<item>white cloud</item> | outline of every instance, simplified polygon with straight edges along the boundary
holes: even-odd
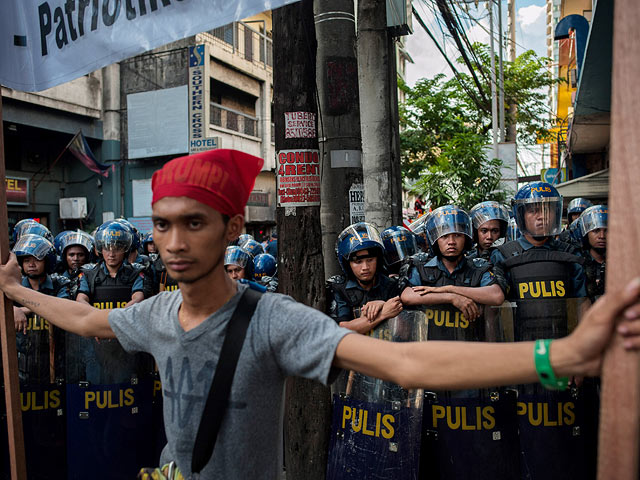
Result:
[[[522,29],[523,32],[527,34],[537,35],[541,35],[545,34],[546,20],[546,6],[529,5],[531,6],[519,8],[517,12],[517,22]]]

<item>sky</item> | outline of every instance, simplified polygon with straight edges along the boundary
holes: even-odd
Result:
[[[448,77],[452,76],[451,70],[431,39],[414,17],[413,22],[413,34],[407,37],[406,49],[415,63],[407,63],[405,80],[412,86],[419,78],[429,78],[441,72]],[[532,49],[540,56],[547,56],[546,43],[546,0],[516,0],[516,55],[526,50]],[[444,39],[433,11],[434,0],[413,0],[413,5],[422,19],[444,49],[454,64],[458,55],[455,46],[450,38]],[[481,1],[477,10],[472,3],[469,14],[480,21],[476,22],[469,22],[465,26],[469,40],[489,43],[489,19],[485,1]],[[526,170],[525,174],[536,174],[542,165],[540,147],[531,147],[527,149],[518,148],[518,155]],[[506,36],[507,24],[507,0],[502,0],[503,8],[503,28]],[[459,70],[466,71],[464,66],[456,66]],[[497,31],[497,18],[493,19]]]

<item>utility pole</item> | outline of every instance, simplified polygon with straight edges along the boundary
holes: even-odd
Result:
[[[516,0],[508,0],[508,15],[509,45],[509,62],[515,62],[516,58],[516,11],[515,4]],[[516,117],[517,105],[513,103],[509,105],[509,117],[510,121],[507,133],[506,141],[516,141]]]
[[[316,76],[319,104],[319,139],[322,173],[320,219],[322,227],[322,244],[326,278],[341,273],[335,253],[335,243],[340,232],[350,224],[364,220],[364,211],[360,208],[363,204],[362,149],[358,92],[358,71],[356,55],[356,36],[354,6],[353,0],[314,0],[315,31],[318,45]]]
[[[386,24],[386,0],[358,0],[358,32],[357,47],[362,141],[365,212],[366,220],[380,229],[401,223],[401,191],[397,191],[398,179],[394,179],[393,161],[398,162],[394,155],[391,111],[392,93],[390,89],[388,34]]]
[[[640,106],[640,86],[637,80],[640,73],[640,33],[637,26],[640,21],[640,3],[635,0],[616,0],[614,7],[604,1],[603,13],[613,9],[613,37],[611,54],[606,51],[601,55],[612,55],[610,166],[610,182],[608,232],[609,245],[624,245],[624,248],[607,248],[607,267],[606,292],[619,292],[629,282],[638,275],[638,252],[640,248],[640,199],[636,192],[640,177],[640,165],[635,158],[640,147],[640,138],[637,134],[637,113]],[[598,458],[598,479],[634,480],[638,478],[640,442],[640,367],[638,353],[626,351],[620,334],[614,332],[603,361]]]
[[[324,280],[320,219],[320,178],[316,122],[315,75],[316,41],[314,31],[312,0],[304,0],[273,10],[274,102],[275,144],[278,174],[278,205],[276,211],[279,239],[279,271],[280,291],[291,296],[298,301],[322,311],[325,307]],[[286,384],[286,399],[284,416],[285,436],[285,462],[287,478],[298,479],[324,480],[330,428],[331,402],[329,389],[315,382],[298,378],[289,378]]]
[[[504,89],[504,78],[503,55],[503,36],[502,13],[502,0],[498,0],[498,27],[499,49],[499,88],[498,90],[499,94],[498,98],[499,114],[499,142],[505,142],[505,112]]]
[[[488,0],[487,5],[489,13],[490,35],[490,66],[491,70],[490,74],[491,88],[491,100],[492,122],[492,158],[499,158],[498,151],[498,114],[497,110],[498,104],[496,88],[496,74],[495,61],[494,38],[493,4],[493,0]]]

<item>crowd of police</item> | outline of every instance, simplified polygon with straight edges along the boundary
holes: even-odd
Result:
[[[468,212],[453,205],[437,208],[412,223],[409,229],[395,225],[380,233],[369,223],[352,224],[339,235],[335,249],[344,275],[329,279],[330,315],[345,328],[393,341],[427,340],[514,341],[565,336],[575,324],[585,298],[595,300],[604,290],[607,208],[578,198],[569,204],[567,229],[561,230],[563,199],[553,186],[538,181],[522,188],[513,199],[511,210],[495,202],[482,202]],[[347,371],[337,383],[328,478],[419,478],[451,478],[592,478],[597,422],[597,385],[577,378],[567,391],[551,392],[535,386],[453,392],[408,392],[387,383]],[[100,468],[114,478],[128,476],[143,464],[154,464],[163,445],[162,395],[153,359],[145,354],[128,355],[116,340],[85,338],[57,329],[22,305],[14,305],[23,422],[30,478],[75,478]],[[35,220],[23,220],[15,226],[11,241],[23,274],[22,285],[47,294],[83,302],[102,309],[125,307],[164,291],[177,289],[158,254],[152,234],[142,235],[128,220],[118,219],[103,223],[92,235],[81,231],[65,231],[56,236]],[[246,233],[226,248],[223,267],[232,279],[257,282],[264,291],[277,290],[277,237],[276,233],[262,244]]]
[[[603,293],[608,208],[578,197],[568,205],[568,227],[563,230],[563,199],[555,187],[541,181],[523,186],[511,201],[511,209],[491,200],[477,204],[468,212],[454,205],[442,206],[420,217],[407,228],[395,225],[379,233],[370,223],[349,225],[337,238],[336,253],[344,275],[329,278],[331,316],[344,327],[387,340],[522,341],[566,336],[577,323],[581,312]],[[391,384],[348,371],[334,385],[334,409],[328,478],[543,479],[595,478],[598,411],[598,383],[593,379],[572,379],[567,389],[549,391],[538,384],[451,392],[404,391]]]
[[[135,474],[142,464],[155,464],[164,442],[161,388],[153,359],[145,354],[128,355],[116,339],[84,338],[56,328],[21,304],[14,307],[20,388],[29,478],[84,478],[86,472],[101,468],[108,478],[123,478]],[[171,277],[158,253],[151,233],[143,235],[125,218],[105,222],[90,235],[83,231],[64,231],[54,237],[47,227],[30,218],[17,223],[12,233],[12,248],[22,269],[24,286],[51,295],[86,303],[100,309],[122,308],[165,291],[173,291],[179,286]],[[275,291],[277,287],[276,263],[278,235],[274,233],[263,246],[246,233],[228,247],[223,261],[229,277],[243,281],[255,281],[263,291]],[[7,460],[8,449],[0,443],[0,458]],[[7,469],[11,462],[1,461]],[[7,427],[3,420],[0,430]]]

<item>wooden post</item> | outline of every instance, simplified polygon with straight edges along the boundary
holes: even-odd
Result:
[[[18,374],[16,339],[13,311],[13,303],[5,295],[0,295],[0,311],[4,312],[4,318],[0,319],[0,339],[2,354],[3,378],[4,378],[8,436],[11,478],[15,480],[26,480],[26,466]],[[2,113],[2,96],[0,91],[0,259],[3,265],[8,260],[9,250],[8,223],[8,217],[6,199],[5,164]]]
[[[631,279],[639,274],[638,256],[640,251],[640,196],[637,189],[640,184],[640,137],[638,133],[638,112],[640,108],[640,88],[638,82],[640,71],[640,3],[636,0],[616,0],[614,9],[610,159],[610,185],[606,290],[613,291],[623,288]],[[640,401],[640,356],[623,351],[621,337],[616,334],[606,354],[603,369],[599,443],[598,479],[638,480],[638,472]]]
[[[312,0],[301,1],[273,10],[274,92],[275,155],[284,150],[314,151],[317,160],[318,143],[317,132],[309,138],[290,138],[307,136],[295,133],[285,136],[285,112],[317,113],[315,84],[316,48]],[[324,278],[319,205],[286,206],[279,205],[276,211],[278,231],[278,262],[279,290],[300,302],[323,311],[325,302]],[[285,426],[285,454],[286,476],[293,479],[325,480],[331,409],[329,389],[316,382],[291,377],[287,382],[284,420]],[[277,169],[286,167],[277,162]],[[286,186],[279,183],[278,188]]]

